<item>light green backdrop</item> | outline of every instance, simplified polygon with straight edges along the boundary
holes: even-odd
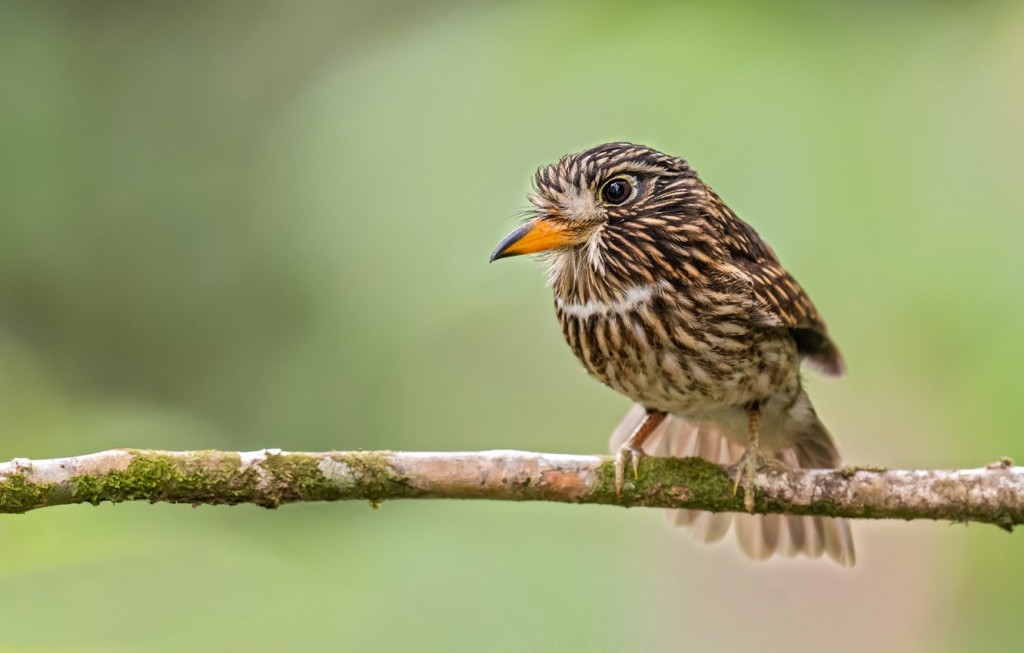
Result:
[[[839,382],[809,378],[812,395],[851,462],[891,466],[976,467],[1005,454],[1022,459],[1024,332],[1024,6],[1020,3],[715,3],[654,5],[533,3],[127,3],[6,1],[0,15],[0,458],[69,455],[118,446],[247,449],[526,449],[598,453],[629,402],[588,379],[561,341],[540,267],[522,259],[487,266],[489,251],[514,223],[535,167],[599,142],[629,138],[687,157],[733,208],[759,229],[814,298],[846,355],[851,374]],[[851,573],[820,562],[749,563],[728,543],[705,549],[664,527],[656,511],[538,505],[428,502],[292,506],[277,511],[136,505],[60,508],[0,518],[0,651],[288,651],[292,650],[605,651],[644,650],[1019,651],[1024,590],[1024,540],[989,527],[923,523],[858,523],[859,564]]]

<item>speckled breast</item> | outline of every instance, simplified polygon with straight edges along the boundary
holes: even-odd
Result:
[[[677,414],[703,414],[783,393],[795,394],[798,388],[799,358],[794,340],[785,329],[766,328],[752,323],[739,298],[718,296],[708,305],[685,300],[667,284],[630,288],[603,301],[580,302],[556,297],[555,306],[565,339],[590,374],[612,388],[647,407]]]

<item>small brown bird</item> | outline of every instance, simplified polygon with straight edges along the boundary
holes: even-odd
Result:
[[[500,243],[490,259],[541,252],[548,264],[556,311],[565,338],[590,375],[637,402],[611,436],[618,491],[630,464],[635,478],[641,455],[700,456],[717,463],[738,463],[736,484],[743,487],[746,509],[752,510],[756,471],[768,460],[798,468],[835,468],[843,464],[839,452],[801,385],[799,369],[802,360],[831,377],[843,374],[843,361],[814,305],[755,230],[737,217],[684,160],[640,145],[621,142],[601,145],[563,159],[536,172],[533,216]],[[673,509],[668,513],[673,523],[691,527],[698,538],[711,543],[722,538],[734,521],[742,551],[761,560],[777,553],[818,557],[825,553],[843,565],[853,565],[855,557],[850,529],[846,520],[804,516],[725,514]]]

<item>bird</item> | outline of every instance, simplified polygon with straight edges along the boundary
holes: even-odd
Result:
[[[757,471],[765,466],[783,465],[789,468],[839,468],[844,464],[832,436],[817,415],[800,377],[802,363],[828,376],[842,376],[846,366],[811,298],[781,264],[771,247],[708,186],[686,160],[643,145],[615,141],[572,154],[537,170],[526,219],[499,243],[490,261],[532,253],[546,263],[556,314],[565,340],[590,375],[635,402],[611,436],[617,496],[622,490],[630,466],[635,479],[642,456],[698,456],[719,464],[737,465],[734,492],[743,489],[745,513],[719,513],[680,509],[668,510],[669,522],[690,528],[699,541],[718,542],[734,527],[742,553],[759,560],[776,555],[817,557],[826,556],[849,567],[856,561],[851,529],[846,519],[753,513]]]

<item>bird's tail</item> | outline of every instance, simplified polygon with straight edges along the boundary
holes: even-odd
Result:
[[[774,555],[820,557],[825,554],[842,565],[852,566],[856,560],[850,527],[846,519],[772,514],[756,515],[741,513],[714,513],[696,510],[671,509],[666,511],[667,520],[674,525],[688,527],[697,540],[707,543],[720,541],[734,524],[740,549],[751,558],[763,560]],[[643,448],[648,455],[676,457],[698,456],[719,464],[736,464],[744,453],[743,447],[731,441],[710,424],[695,422],[670,414],[646,441]],[[815,419],[814,432],[801,439],[793,448],[771,454],[787,466],[794,468],[834,468],[841,465],[841,459],[825,427]],[[612,434],[610,445],[614,453],[645,417],[646,410],[636,403]]]

